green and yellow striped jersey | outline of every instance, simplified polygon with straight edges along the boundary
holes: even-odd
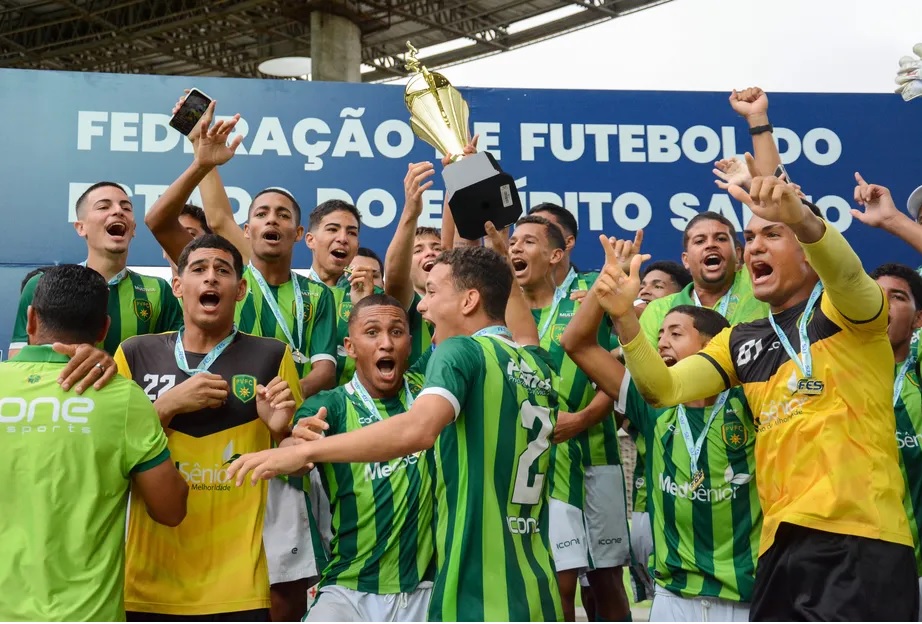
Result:
[[[919,524],[922,519],[922,391],[920,391],[920,371],[918,362],[907,373],[895,405],[896,431],[896,440],[900,455],[901,470],[905,483],[905,491],[903,501],[913,539],[918,573],[922,577],[922,547],[920,547],[920,535]],[[899,373],[902,363],[896,365],[895,376]]]
[[[418,293],[415,293],[410,307],[407,311],[409,322],[409,329],[411,336],[411,349],[409,361],[412,366],[417,360],[431,348],[432,328],[430,324],[424,320],[418,310],[418,305],[422,298]]]
[[[762,514],[755,480],[755,432],[749,407],[740,388],[732,389],[723,409],[718,413],[708,429],[698,462],[704,473],[704,481],[693,489],[689,453],[679,426],[676,408],[655,409],[649,406],[631,381],[622,400],[625,415],[643,434],[647,446],[646,459],[647,508],[650,514],[654,545],[653,578],[658,585],[684,597],[707,596],[742,602],[751,602],[762,521]],[[692,438],[697,441],[713,408],[686,408]]]
[[[302,379],[310,372],[312,363],[323,360],[335,361],[335,328],[333,295],[328,287],[301,275],[297,276],[303,302],[303,334],[299,345],[289,345],[292,349],[296,348],[310,360],[306,363],[296,363],[298,374]],[[288,344],[286,337],[248,266],[244,272],[248,290],[246,297],[237,303],[236,318],[239,331],[253,335],[278,339]],[[293,282],[290,280],[278,286],[268,285],[293,338],[296,342],[298,335],[295,323],[296,310]]]
[[[436,538],[437,570],[429,611],[429,621],[561,621],[562,612],[555,572],[548,541],[548,472],[550,465],[549,439],[556,421],[558,380],[547,352],[540,348],[519,346],[502,336],[454,336],[440,343],[428,363],[423,395],[438,395],[451,402],[457,419],[442,431],[435,445],[436,485]]]
[[[142,275],[126,268],[109,282],[108,314],[112,322],[103,343],[96,346],[113,355],[122,341],[134,336],[160,333],[179,330],[183,323],[182,307],[173,294],[171,285],[161,278]],[[42,274],[37,274],[28,281],[21,294],[10,349],[20,349],[28,343],[26,327],[28,308],[31,304],[37,283]]]
[[[331,558],[322,575],[320,586],[337,585],[372,594],[392,594],[413,592],[421,580],[431,580],[434,569],[433,534],[433,487],[434,467],[430,450],[386,462],[325,464],[321,466],[321,478],[331,504],[332,522],[335,532],[331,545]],[[295,420],[316,414],[322,406],[327,408],[328,436],[357,430],[378,420],[357,396],[351,383],[319,393],[305,403],[298,412]],[[405,412],[408,404],[405,389],[395,398],[373,400],[381,419]],[[408,371],[404,376],[412,394],[419,394],[423,381],[421,372]]]

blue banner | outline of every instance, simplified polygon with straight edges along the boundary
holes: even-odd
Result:
[[[32,266],[84,260],[86,247],[73,228],[75,199],[92,183],[107,179],[124,185],[131,195],[140,227],[130,253],[130,265],[165,266],[159,247],[142,223],[145,211],[192,160],[189,143],[168,125],[171,108],[186,87],[197,87],[216,100],[219,116],[243,115],[236,130],[245,137],[236,157],[220,169],[239,223],[244,222],[251,197],[268,185],[288,188],[306,211],[324,199],[341,198],[356,204],[364,217],[360,242],[383,255],[403,204],[402,183],[409,161],[437,160],[434,150],[411,134],[401,86],[285,81],[67,73],[1,69],[0,115],[7,123],[0,158],[3,209],[11,223],[0,231],[0,269],[7,303],[0,309],[0,345],[7,343],[18,299],[9,287]],[[684,224],[701,210],[719,211],[741,227],[749,214],[713,184],[713,161],[752,150],[746,124],[731,110],[725,93],[462,89],[471,109],[472,130],[481,135],[480,148],[490,150],[516,181],[525,208],[547,200],[564,205],[577,215],[581,234],[573,260],[582,268],[598,267],[602,259],[597,234],[629,236],[640,227],[646,229],[645,250],[657,258],[679,259]],[[922,110],[893,95],[806,94],[770,93],[770,114],[784,162],[792,177],[854,245],[869,270],[888,260],[918,265],[917,254],[894,238],[857,222],[850,216],[855,170],[869,181],[889,186],[901,210],[911,189],[922,183]],[[441,224],[442,190],[428,190],[420,226]],[[294,267],[310,266],[306,245],[298,245]]]

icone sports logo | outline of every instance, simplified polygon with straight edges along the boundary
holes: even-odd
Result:
[[[506,522],[507,528],[511,534],[527,534],[540,533],[539,527],[537,519],[511,516],[506,516]]]
[[[513,382],[526,388],[539,395],[546,395],[550,393],[551,389],[551,381],[536,374],[530,367],[527,362],[523,361],[518,366],[514,361],[510,360],[507,366],[507,375]]]
[[[581,542],[579,538],[575,538],[556,543],[556,549],[564,549],[573,546],[581,545]]]
[[[73,397],[62,400],[55,396],[30,398],[4,397],[0,400],[0,425],[5,425],[5,433],[22,435],[33,434],[58,433],[79,434],[83,435],[92,433],[88,415],[95,410],[94,400],[88,397]]]

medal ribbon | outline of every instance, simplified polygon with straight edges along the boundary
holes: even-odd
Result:
[[[188,364],[182,340],[183,334],[185,328],[181,327],[177,333],[174,349],[174,355],[177,367],[191,377],[198,373],[208,372],[210,367],[214,362],[226,349],[233,341],[238,332],[236,324],[234,324],[231,334],[217,344],[202,360],[197,368],[190,368]]]
[[[807,333],[807,322],[814,307],[823,290],[822,282],[817,282],[808,300],[803,313],[798,323],[798,327],[800,342],[800,355],[794,350],[787,336],[777,325],[771,312],[768,317],[771,326],[783,347],[802,375],[804,379],[812,379],[812,357],[810,351],[810,343]]]
[[[304,303],[297,274],[291,271],[290,276],[293,286],[295,306],[296,307],[294,323],[297,334],[297,342],[294,341],[292,334],[285,319],[282,314],[277,301],[266,281],[260,272],[251,262],[249,267],[261,292],[276,320],[293,352],[300,353],[300,348],[303,338],[304,322]]]
[[[697,440],[694,440],[688,420],[685,406],[681,404],[677,406],[677,415],[679,427],[684,441],[690,457],[690,463],[691,473],[693,480],[698,470],[698,460],[709,429],[717,415],[723,408],[728,398],[729,392],[725,390],[718,395],[709,417],[706,422],[702,431]]]

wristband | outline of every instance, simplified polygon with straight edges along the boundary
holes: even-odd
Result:
[[[750,128],[750,135],[755,136],[767,132],[773,132],[773,127],[770,123],[766,125],[758,126]]]

